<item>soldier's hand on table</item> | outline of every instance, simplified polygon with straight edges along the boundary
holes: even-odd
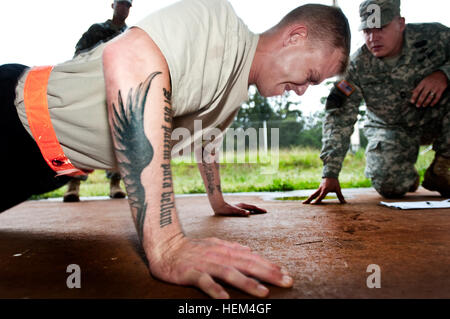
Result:
[[[305,204],[316,204],[320,204],[327,194],[331,192],[335,192],[340,202],[340,203],[345,204],[346,202],[344,197],[342,194],[340,184],[338,179],[336,178],[324,178],[321,183],[318,190],[314,193],[306,200],[302,203]],[[315,199],[317,199],[313,202],[311,202]]]
[[[422,80],[413,92],[413,94],[410,102],[418,107],[422,107],[435,106],[440,100],[444,92],[447,88],[448,84],[448,79],[446,75],[441,71],[436,71]]]
[[[264,209],[260,208],[256,206],[243,203],[241,203],[234,205],[229,204],[225,202],[222,202],[224,203],[219,206],[214,207],[214,211],[215,215],[224,216],[241,216],[246,217],[252,214],[264,214],[268,212]]]
[[[151,274],[160,279],[174,284],[196,286],[213,298],[228,299],[229,295],[222,286],[213,279],[216,278],[249,294],[258,297],[266,297],[270,291],[257,280],[283,287],[292,287],[293,281],[286,271],[274,264],[253,253],[249,247],[215,238],[201,239],[188,239],[181,234],[160,245],[149,261]]]

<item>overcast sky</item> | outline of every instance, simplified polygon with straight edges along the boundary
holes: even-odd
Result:
[[[70,59],[73,55],[75,45],[83,33],[88,29],[91,24],[104,21],[112,16],[111,0],[1,0],[1,11],[0,28],[2,45],[0,51],[0,64],[9,63],[21,63],[29,66],[55,64]],[[314,1],[288,0],[229,0],[238,14],[254,33],[261,33],[278,22],[284,15],[297,6],[308,3],[332,4],[332,0]],[[450,19],[448,17],[450,6],[449,0],[402,0],[402,15],[406,17],[407,22],[439,22],[449,26]],[[135,0],[126,24],[130,26],[142,19],[151,12],[175,2],[176,0]],[[350,21],[352,32],[352,52],[363,44],[362,35],[358,30],[359,20],[358,8],[360,0],[338,0],[339,4]],[[328,89],[322,85],[311,89],[300,99],[301,103],[300,109],[306,113],[321,110],[320,98],[327,95]]]

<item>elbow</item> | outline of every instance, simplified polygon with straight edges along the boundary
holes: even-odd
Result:
[[[119,49],[118,51],[114,42],[109,42],[105,47],[102,54],[102,59],[104,68],[106,68],[109,66],[114,64],[118,57],[118,53],[121,51]]]

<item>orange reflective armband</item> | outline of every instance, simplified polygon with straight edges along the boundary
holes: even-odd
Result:
[[[57,176],[64,175],[75,176],[82,175],[86,175],[86,173],[72,165],[70,161],[65,155],[61,146],[58,140],[52,124],[48,108],[47,91],[48,81],[53,68],[52,66],[45,66],[41,67],[34,67],[28,73],[24,88],[24,99],[25,109],[31,132],[40,150],[43,157],[52,170],[56,172]]]

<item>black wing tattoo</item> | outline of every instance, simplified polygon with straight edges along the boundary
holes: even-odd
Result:
[[[138,234],[141,241],[143,237],[143,227],[146,214],[147,204],[145,197],[145,190],[141,181],[141,176],[142,172],[151,162],[153,158],[154,152],[153,146],[144,133],[144,113],[147,96],[154,78],[162,72],[154,72],[149,76],[145,82],[139,84],[133,97],[133,88],[129,91],[125,106],[120,89],[118,95],[118,106],[113,105],[113,127],[112,131],[115,139],[115,145],[117,158],[122,176],[126,186],[131,207],[135,208],[137,212],[136,223]]]

